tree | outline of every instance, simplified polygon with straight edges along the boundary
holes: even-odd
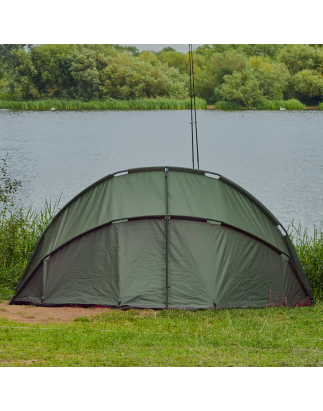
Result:
[[[134,56],[138,56],[139,54],[139,50],[134,46],[123,46],[115,44],[111,46],[119,52],[127,52]]]
[[[224,83],[224,76],[232,74],[235,72],[240,72],[249,68],[248,58],[242,53],[235,50],[231,50],[222,54],[218,52],[213,54],[206,62],[200,74],[196,78],[196,86],[197,94],[212,104],[216,98],[214,94],[214,90]]]
[[[247,70],[243,72],[235,72],[231,75],[224,75],[224,82],[220,88],[220,92],[222,95],[222,99],[225,100],[241,103],[248,108],[256,108],[260,106],[265,100],[263,93],[259,86],[259,82],[254,75],[253,70]]]
[[[259,83],[259,87],[265,97],[271,100],[283,100],[284,94],[289,82],[290,76],[289,72],[287,68],[284,64],[275,62],[271,60],[267,57],[258,56],[254,56],[249,59],[249,63],[255,77]]]
[[[13,95],[16,100],[27,100],[37,98],[40,96],[39,92],[35,84],[36,77],[38,73],[34,65],[32,60],[31,53],[26,51],[25,49],[20,48],[13,50],[12,55],[13,60],[12,67],[13,65],[11,80],[10,78],[9,86]]]
[[[321,53],[316,51],[314,48],[308,45],[298,45],[288,45],[279,52],[277,58],[278,61],[285,64],[289,70],[290,74],[293,75],[299,71],[307,69],[315,69],[319,65],[319,61],[321,57]]]
[[[32,60],[38,74],[35,80],[35,84],[40,93],[41,97],[71,97],[70,89],[72,89],[75,83],[70,71],[70,61],[67,56],[74,50],[80,50],[84,47],[80,45],[56,44],[45,44],[36,46],[31,49]]]
[[[315,97],[317,96],[321,98],[323,97],[323,79],[314,71],[307,69],[299,72],[293,76],[293,82],[295,90],[303,94],[311,97]]]
[[[107,67],[101,71],[101,77],[102,85],[100,88],[103,98],[109,97],[121,99],[152,98],[162,96],[168,97],[176,95],[183,97],[187,97],[187,79],[179,73],[177,69],[162,64],[154,66],[148,61],[141,60],[126,54],[120,54],[118,57],[109,59],[109,63]]]
[[[7,67],[11,67],[12,63],[12,52],[15,50],[20,49],[24,49],[22,48],[28,49],[30,45],[26,44],[0,44],[0,65],[6,66]]]
[[[90,100],[94,98],[98,98],[98,93],[100,84],[100,76],[99,72],[97,68],[97,56],[95,52],[90,49],[84,48],[80,50],[75,50],[70,53],[67,57],[67,59],[70,63],[70,72],[73,79],[75,80],[76,84],[74,93],[75,97],[86,100]]]
[[[140,60],[151,63],[154,66],[159,65],[159,61],[155,53],[154,53],[150,51],[144,51],[138,54],[138,60]]]

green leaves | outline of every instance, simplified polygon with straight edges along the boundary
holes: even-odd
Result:
[[[319,76],[316,72],[308,69],[299,72],[293,76],[293,82],[295,90],[303,94],[309,95],[311,97],[318,96],[323,97],[323,78]]]

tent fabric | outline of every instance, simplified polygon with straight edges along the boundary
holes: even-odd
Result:
[[[228,179],[207,177],[203,171],[172,167],[135,168],[122,175],[114,174],[100,180],[86,189],[67,204],[56,216],[41,238],[19,281],[12,303],[30,303],[40,305],[100,305],[118,307],[169,308],[221,308],[271,305],[275,301],[280,304],[293,305],[312,297],[311,289],[291,242],[277,228],[279,221],[260,203],[249,194]]]

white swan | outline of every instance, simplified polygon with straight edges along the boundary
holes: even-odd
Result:
[[[286,110],[286,108],[281,108],[280,106],[280,110]]]
[[[51,111],[55,111],[55,108],[51,108]]]

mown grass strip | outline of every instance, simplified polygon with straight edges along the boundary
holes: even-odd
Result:
[[[0,351],[0,365],[5,366],[234,366],[323,366],[323,304],[319,303],[311,307],[216,310],[200,310],[196,311],[174,310],[155,311],[151,310],[108,310],[103,314],[93,317],[81,317],[68,324],[36,324],[22,330],[16,327],[24,327],[23,323],[0,319],[0,343],[3,348]]]
[[[103,101],[101,100],[94,100],[86,102],[77,100],[59,99],[36,100],[30,101],[4,101],[0,100],[0,109],[25,110],[51,110],[53,107],[56,110],[177,110],[190,109],[191,105],[191,99],[161,98],[156,98],[154,99],[119,100],[111,99]],[[198,98],[196,100],[196,109],[207,109],[207,104],[205,100]]]

